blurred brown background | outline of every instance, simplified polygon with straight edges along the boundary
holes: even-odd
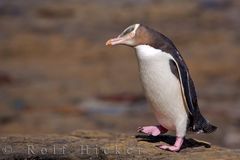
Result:
[[[133,50],[126,47],[119,47],[109,48],[105,47],[105,41],[109,38],[115,36],[128,26],[135,23],[143,23],[163,33],[173,40],[185,59],[189,67],[196,86],[199,98],[199,104],[203,113],[211,122],[219,127],[218,131],[211,135],[194,136],[225,147],[240,148],[240,73],[239,69],[240,49],[240,2],[236,0],[173,0],[169,1],[165,0],[82,0],[0,0],[0,135],[19,134],[68,133],[77,129],[90,129],[107,130],[130,133],[134,135],[138,126],[156,124],[156,120],[148,107],[144,97],[139,79],[137,61]]]

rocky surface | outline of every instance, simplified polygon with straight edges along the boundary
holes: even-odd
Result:
[[[2,137],[0,139],[0,146],[1,150],[0,155],[1,159],[165,159],[172,160],[170,159],[179,160],[185,159],[192,160],[197,160],[206,159],[217,160],[221,159],[236,160],[240,158],[240,152],[236,150],[231,150],[215,146],[211,146],[205,142],[192,139],[186,139],[182,150],[178,153],[173,153],[161,150],[156,147],[157,144],[164,143],[172,144],[174,141],[174,137],[165,135],[157,137],[151,137],[143,135],[126,135],[118,133],[96,131],[78,130],[68,135],[42,135],[34,136],[18,135]]]

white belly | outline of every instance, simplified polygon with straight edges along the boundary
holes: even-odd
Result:
[[[179,81],[171,71],[169,61],[172,57],[168,54],[159,50],[154,49],[155,52],[151,51],[151,52],[140,46],[136,47],[137,51],[137,56],[139,61],[140,73],[141,78],[146,95],[146,96],[149,101],[160,124],[168,129],[173,130],[179,129],[185,131],[187,123],[187,114],[185,109],[181,91],[181,87]],[[179,128],[184,127],[181,129]]]

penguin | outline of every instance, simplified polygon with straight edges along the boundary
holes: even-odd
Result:
[[[197,97],[193,81],[191,77],[187,66],[179,51],[171,40],[161,33],[149,27],[142,24],[135,24],[126,28],[120,35],[115,38],[109,39],[106,43],[107,46],[124,45],[135,48],[137,58],[139,66],[140,77],[145,95],[154,113],[159,124],[155,125],[139,127],[137,131],[153,136],[157,136],[165,133],[170,130],[176,132],[176,139],[174,145],[159,145],[160,149],[176,152],[180,151],[182,145],[187,132],[188,131],[199,133],[211,133],[215,131],[217,127],[209,123],[209,121],[204,118],[200,111],[198,104]]]

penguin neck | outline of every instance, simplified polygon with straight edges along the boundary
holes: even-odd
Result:
[[[167,53],[161,50],[162,49],[157,49],[149,45],[138,45],[135,47],[138,60],[152,58],[159,55],[164,54],[165,54]]]

